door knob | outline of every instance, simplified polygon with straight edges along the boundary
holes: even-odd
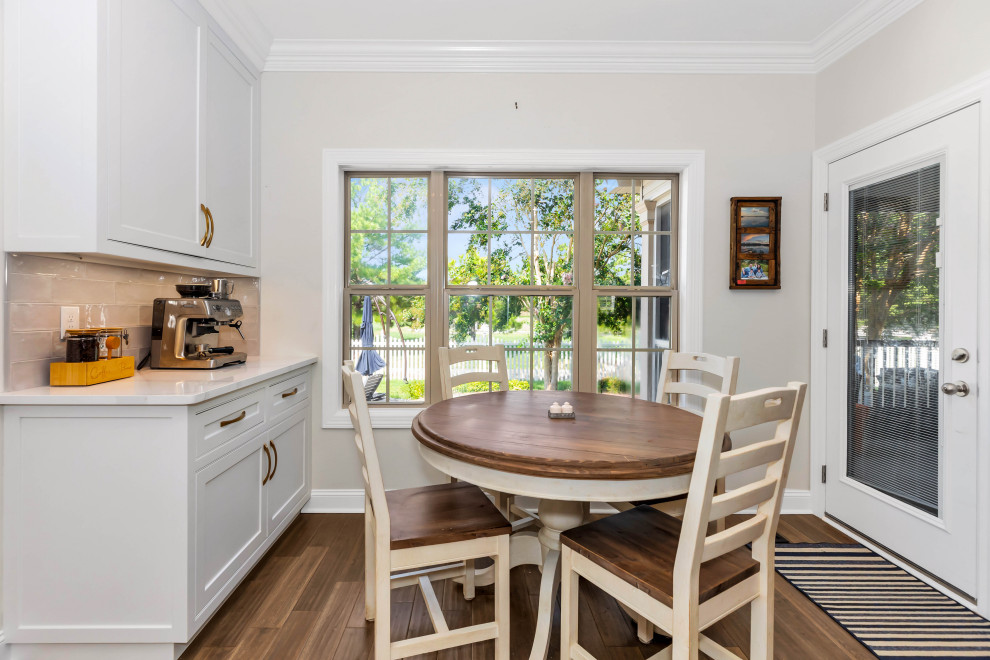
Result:
[[[952,361],[960,363],[964,363],[968,361],[970,357],[968,350],[961,348],[957,348],[952,351],[951,356]]]
[[[962,397],[964,397],[968,395],[970,391],[968,384],[963,381],[959,381],[954,383],[948,382],[942,384],[941,390],[944,394],[951,395],[956,395]]]

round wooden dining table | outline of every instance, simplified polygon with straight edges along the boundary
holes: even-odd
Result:
[[[511,539],[511,565],[536,564],[542,571],[537,625],[530,660],[541,660],[546,657],[559,578],[560,534],[585,522],[592,502],[627,502],[672,496],[687,493],[702,421],[700,416],[673,406],[607,394],[543,391],[513,391],[474,394],[450,399],[429,406],[416,417],[411,428],[426,462],[447,475],[495,491],[538,499],[539,531],[517,531]],[[550,404],[566,400],[573,404],[575,419],[550,419],[547,414]],[[479,574],[477,585],[486,584]]]

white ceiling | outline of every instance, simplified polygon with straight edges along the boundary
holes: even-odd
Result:
[[[239,0],[250,7],[274,39],[457,40],[705,41],[756,42],[811,42],[864,0],[498,0],[287,0]]]

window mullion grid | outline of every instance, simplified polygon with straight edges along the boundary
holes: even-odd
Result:
[[[534,317],[536,308],[535,296],[528,296],[527,299],[530,317],[529,322],[529,344],[528,348],[529,352],[529,386],[532,391],[534,385],[535,357],[535,342],[534,331],[535,321]],[[544,381],[544,389],[546,389],[548,383]]]
[[[490,295],[487,296],[488,328],[488,346],[492,346],[494,343],[493,331],[494,321],[494,308],[496,296]],[[489,361],[487,367],[488,372],[491,373],[491,361]],[[493,390],[492,384],[489,380],[488,387],[489,391]],[[491,226],[489,223],[489,238]]]
[[[390,388],[393,367],[391,347],[391,295],[385,295],[385,332],[386,358],[385,377],[386,383],[385,400],[386,404],[391,403]]]
[[[428,223],[428,283],[431,283],[427,291],[426,350],[425,366],[427,379],[424,396],[427,405],[440,400],[440,375],[438,369],[433,369],[433,356],[438,356],[438,347],[448,345],[447,332],[443,331],[447,326],[449,304],[446,295],[446,237],[447,221],[446,214],[448,190],[448,184],[445,173],[441,171],[434,171],[429,174],[429,191],[427,215]]]
[[[391,286],[391,272],[392,268],[391,259],[392,253],[391,249],[392,241],[392,179],[390,176],[387,180],[386,193],[387,197],[386,202],[387,209],[386,224],[386,235],[387,239],[386,252],[386,263],[387,273],[386,284]]]
[[[575,179],[573,239],[574,243],[573,282],[571,286],[536,286],[536,234],[554,234],[552,230],[537,231],[537,212],[535,196],[535,179],[531,179],[530,287],[501,287],[494,283],[491,262],[495,231],[494,187],[492,178],[488,178],[487,226],[485,231],[488,249],[487,281],[484,286],[448,286],[446,280],[448,231],[446,213],[449,192],[447,173],[440,171],[430,172],[430,204],[428,232],[428,286],[395,286],[391,284],[392,208],[392,179],[388,176],[387,283],[385,287],[345,287],[346,313],[350,317],[350,295],[380,295],[386,299],[386,329],[391,327],[391,294],[424,295],[427,301],[426,328],[427,363],[436,352],[435,347],[449,343],[444,327],[449,325],[449,301],[451,295],[484,295],[488,300],[488,345],[494,344],[494,304],[498,296],[525,296],[530,310],[529,339],[529,375],[531,387],[537,372],[535,338],[534,297],[570,296],[572,304],[571,327],[571,360],[572,388],[576,391],[597,391],[597,309],[600,296],[627,296],[641,299],[670,298],[670,345],[676,348],[677,300],[676,290],[677,248],[677,191],[674,185],[671,197],[671,225],[669,231],[645,231],[643,250],[653,250],[659,236],[670,235],[670,287],[635,285],[635,231],[629,227],[631,265],[629,286],[597,288],[594,283],[594,174],[582,173]],[[652,349],[638,346],[634,305],[631,333],[632,379],[632,396],[636,395],[636,356]],[[434,402],[439,375],[427,368],[426,402]],[[391,377],[391,334],[386,330],[386,349]],[[351,350],[353,327],[345,339],[348,354]],[[634,185],[630,199],[631,213],[636,214]],[[649,316],[646,331],[653,332],[656,320]],[[386,401],[391,402],[390,377],[386,381]],[[349,252],[345,257],[345,270],[349,273]]]

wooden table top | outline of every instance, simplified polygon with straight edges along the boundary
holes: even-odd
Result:
[[[702,420],[699,416],[675,407],[616,395],[544,391],[510,391],[467,395],[433,404],[418,415],[412,425],[413,436],[426,447],[455,459],[497,470],[548,478],[603,480],[647,479],[680,475],[692,471]],[[574,406],[576,419],[549,419],[546,412],[552,402],[566,400]]]

